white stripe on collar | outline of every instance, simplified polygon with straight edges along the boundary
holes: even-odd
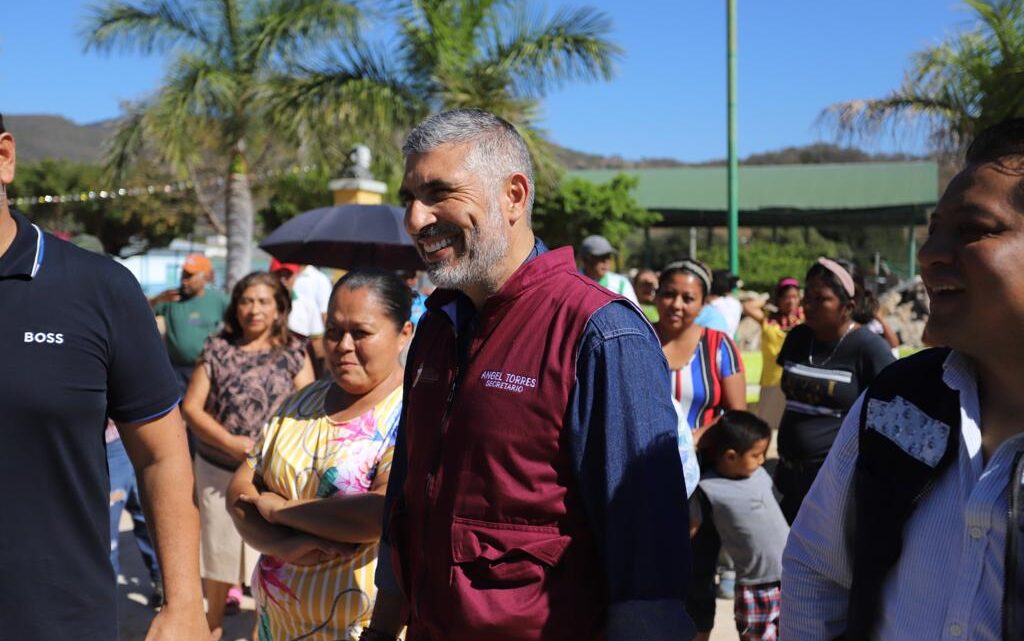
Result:
[[[42,263],[44,248],[43,234],[37,225],[33,224],[32,225],[37,234],[36,252],[34,257],[33,266],[30,277],[34,278],[36,275]]]

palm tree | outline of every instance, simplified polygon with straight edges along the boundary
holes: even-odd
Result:
[[[210,221],[228,237],[227,283],[229,287],[250,269],[253,235],[253,203],[249,176],[252,166],[262,161],[262,152],[280,141],[272,127],[286,115],[270,112],[268,94],[276,78],[335,39],[353,36],[360,15],[354,2],[346,0],[109,0],[91,10],[84,32],[86,47],[106,52],[119,48],[150,54],[159,51],[172,55],[172,63],[162,85],[155,94],[129,107],[127,116],[121,120],[108,157],[109,167],[119,175],[141,154],[154,154],[180,172],[195,176],[200,166],[214,166],[223,187],[224,225],[211,212]]]
[[[1024,115],[1024,0],[964,0],[978,21],[975,26],[917,53],[901,87],[884,98],[848,101],[830,106],[821,114],[821,121],[832,124],[841,135],[874,137],[885,131],[896,132],[908,124],[927,134],[934,149],[942,155],[957,154],[980,131],[1007,118]]]
[[[324,125],[335,127],[338,132],[357,131],[380,151],[395,153],[408,128],[432,112],[461,107],[475,107],[495,113],[517,126],[527,142],[542,175],[552,176],[555,164],[544,133],[538,126],[540,99],[551,89],[571,81],[610,79],[621,50],[607,38],[612,25],[605,15],[589,8],[562,9],[549,18],[527,10],[525,3],[498,0],[399,0],[393,11],[398,23],[398,41],[389,47],[356,43],[341,47],[318,64],[305,67],[301,75],[283,79],[275,94],[277,105],[300,116],[291,122],[306,123],[307,131],[322,133]],[[306,146],[315,147],[318,141],[306,138]]]

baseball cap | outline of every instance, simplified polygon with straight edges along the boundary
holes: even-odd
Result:
[[[598,235],[592,235],[585,238],[580,245],[581,253],[585,256],[602,256],[617,253],[608,240],[602,236]]]
[[[187,256],[182,266],[182,270],[190,274],[204,273],[213,272],[212,264],[208,258],[202,254],[196,253]]]
[[[284,263],[273,257],[270,263],[269,270],[272,273],[280,271],[288,271],[292,273],[297,273],[302,270],[302,265],[294,263]]]

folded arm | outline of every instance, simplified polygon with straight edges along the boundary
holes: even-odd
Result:
[[[299,565],[310,565],[338,555],[351,554],[351,548],[287,526],[268,522],[261,514],[251,498],[258,497],[266,488],[249,465],[241,465],[229,483],[226,499],[228,511],[239,533],[248,544],[262,553]]]
[[[325,498],[303,499],[287,499],[271,492],[261,492],[254,502],[259,512],[268,523],[282,525],[326,539],[342,543],[372,543],[380,539],[387,481],[387,474],[382,474],[369,493]]]

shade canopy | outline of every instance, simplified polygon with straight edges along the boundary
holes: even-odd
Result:
[[[924,224],[939,195],[937,163],[931,161],[883,162],[741,166],[739,170],[740,226],[889,225]],[[638,177],[636,196],[640,206],[662,213],[663,221],[656,226],[724,226],[727,222],[726,167],[688,166],[665,168],[574,170],[567,174],[602,184],[620,173]]]

